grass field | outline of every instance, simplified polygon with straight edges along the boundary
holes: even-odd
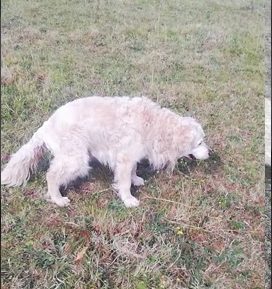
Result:
[[[126,209],[111,189],[111,175],[106,168],[97,167],[87,181],[78,186],[71,186],[67,192],[72,203],[69,208],[59,208],[43,200],[43,192],[47,189],[42,168],[24,188],[2,188],[1,284],[3,289],[49,288],[54,289],[70,288],[81,289],[109,288],[160,289],[166,288],[259,289],[264,288],[266,269],[264,246],[266,216],[264,206],[264,89],[265,74],[264,55],[264,30],[265,0],[253,0],[158,1],[153,0],[63,1],[36,1],[2,0],[1,4],[2,12],[2,48],[1,52],[2,114],[2,166],[11,154],[17,150],[58,106],[77,97],[89,95],[145,95],[183,115],[194,115],[204,126],[209,144],[215,152],[212,158],[205,162],[180,161],[172,176],[162,173],[153,174],[143,163],[138,171],[146,180],[146,186],[135,192],[142,204],[136,209]]]

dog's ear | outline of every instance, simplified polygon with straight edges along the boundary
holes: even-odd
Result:
[[[196,137],[196,133],[194,127],[189,125],[188,126],[186,122],[186,125],[182,125],[174,136],[173,139],[173,143],[176,148],[177,151],[179,156],[180,157],[187,154],[189,152],[190,152],[194,144]]]

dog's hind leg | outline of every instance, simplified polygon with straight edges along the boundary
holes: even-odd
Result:
[[[70,201],[67,197],[62,197],[59,190],[60,186],[62,185],[66,186],[70,182],[78,177],[83,177],[88,174],[89,167],[88,162],[89,158],[87,154],[77,155],[70,156],[64,155],[59,155],[54,158],[51,164],[46,176],[48,187],[48,191],[47,196],[51,202],[55,203],[59,206],[63,207],[69,205]]]
[[[133,164],[124,157],[119,161],[117,163],[114,172],[114,179],[115,185],[114,183],[114,188],[117,189],[119,195],[121,199],[124,203],[126,207],[135,207],[139,205],[139,201],[133,196],[132,196],[130,191],[131,183],[131,178],[132,174]]]

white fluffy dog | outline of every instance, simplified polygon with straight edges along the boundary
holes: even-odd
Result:
[[[67,206],[70,201],[67,197],[62,197],[59,190],[61,185],[66,185],[76,178],[88,175],[90,157],[96,158],[101,163],[110,167],[114,173],[114,186],[126,207],[134,207],[139,205],[139,201],[131,195],[130,188],[132,183],[137,186],[144,184],[144,180],[136,175],[137,162],[144,158],[149,160],[150,164],[157,170],[166,167],[173,169],[178,158],[191,155],[198,159],[207,159],[209,155],[209,149],[203,140],[204,134],[200,124],[192,118],[180,116],[144,97],[129,98],[125,97],[90,97],[77,99],[62,106],[40,127],[27,144],[23,145],[11,158],[1,174],[1,183],[10,186],[18,186],[26,183],[30,176],[30,171],[34,171],[45,149],[49,150],[54,156],[46,176],[48,187],[48,198],[59,206]]]

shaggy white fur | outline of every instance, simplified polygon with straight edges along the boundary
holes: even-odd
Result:
[[[136,175],[137,162],[144,158],[148,159],[155,169],[166,167],[173,169],[178,158],[192,154],[198,159],[207,159],[209,155],[208,147],[203,141],[204,133],[199,123],[192,118],[180,116],[144,97],[90,97],[77,99],[62,106],[38,129],[29,142],[20,148],[12,157],[1,174],[1,183],[10,186],[17,186],[26,183],[30,175],[30,171],[34,171],[40,157],[45,149],[50,150],[54,157],[46,176],[48,187],[48,196],[50,200],[60,206],[66,206],[71,201],[66,197],[62,197],[59,191],[60,185],[66,185],[75,178],[84,176],[88,173],[90,157],[94,157],[103,164],[107,165],[114,171],[114,185],[126,207],[139,206],[139,201],[130,194],[131,183],[137,186],[144,184],[144,180]]]

